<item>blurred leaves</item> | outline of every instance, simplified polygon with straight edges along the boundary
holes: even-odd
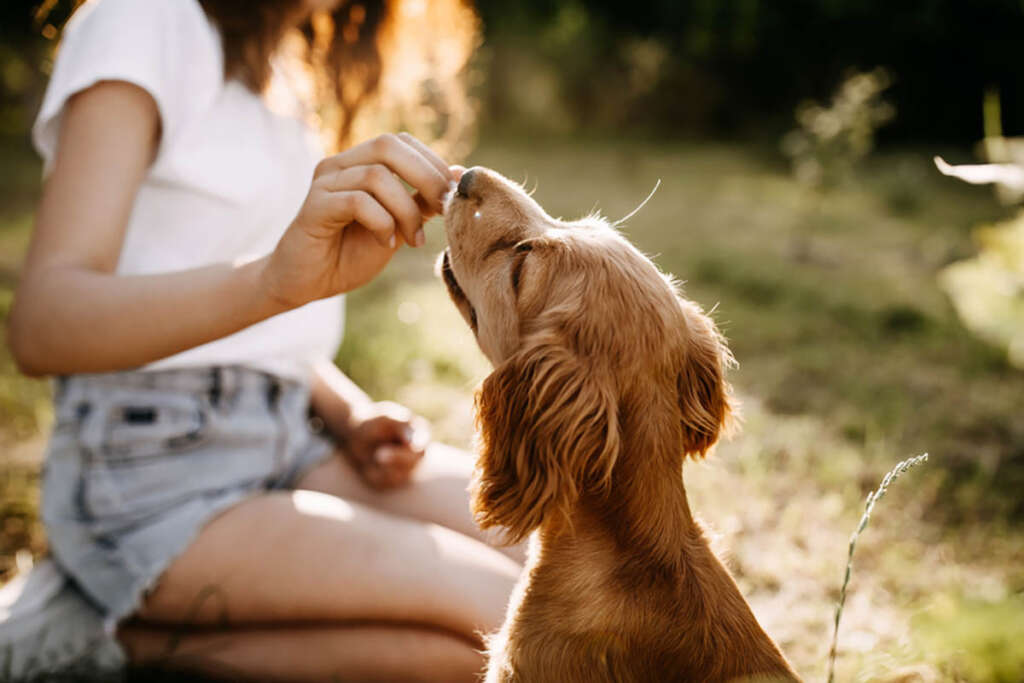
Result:
[[[497,67],[482,86],[487,112],[502,124],[533,94],[516,78],[506,78],[503,62],[531,57],[530,73],[552,72],[559,101],[552,117],[558,123],[559,111],[569,111],[575,126],[617,128],[672,136],[726,135],[768,131],[780,135],[787,123],[789,112],[803,99],[825,97],[850,68],[864,70],[880,64],[895,78],[888,98],[901,113],[885,133],[887,138],[967,142],[979,138],[976,102],[979,93],[990,84],[999,84],[1006,93],[1010,120],[1020,121],[1024,113],[1024,83],[1017,67],[1020,35],[1024,35],[1024,4],[1009,0],[925,0],[923,3],[892,3],[883,0],[829,0],[829,2],[772,3],[758,0],[657,0],[649,2],[526,0],[516,3],[476,0],[485,24],[489,63]],[[656,86],[644,97],[629,90],[629,44],[656,44],[665,56],[657,70]],[[548,122],[544,118],[529,122],[530,127]],[[511,69],[506,74],[519,76],[523,69]]]
[[[815,187],[830,187],[849,180],[856,164],[866,157],[873,148],[876,130],[896,116],[894,108],[881,98],[881,94],[891,83],[891,77],[883,68],[869,72],[849,74],[838,88],[829,105],[823,105],[813,101],[805,101],[796,109],[796,117],[799,127],[783,137],[781,145],[783,153],[792,161],[794,174],[798,181]]]
[[[940,284],[949,296],[965,325],[981,338],[1005,350],[1011,365],[1024,369],[1024,210],[1009,220],[975,229],[973,236],[978,248],[977,255],[944,268],[939,276]],[[952,166],[939,157],[935,157],[935,164],[943,174],[974,184],[992,184],[996,186],[997,194],[1004,203],[1016,203],[1024,199],[1024,139],[1004,137],[1002,133],[1002,112],[998,92],[991,90],[986,93],[983,106],[985,133],[982,149],[990,164]]]
[[[940,284],[950,297],[958,313],[966,326],[986,341],[1006,349],[1010,363],[1024,370],[1024,211],[1009,221],[976,229],[974,235],[979,248],[977,256],[953,264],[943,269],[939,276]]]
[[[13,138],[23,136],[34,115],[52,64],[51,53],[58,31],[80,0],[50,0],[40,1],[15,0],[0,3],[0,136]]]

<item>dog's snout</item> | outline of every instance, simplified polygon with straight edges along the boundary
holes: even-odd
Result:
[[[458,195],[464,198],[469,197],[476,174],[476,170],[471,168],[464,172],[457,186],[457,191]]]

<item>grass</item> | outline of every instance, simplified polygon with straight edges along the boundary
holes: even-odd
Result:
[[[808,680],[825,677],[833,606],[838,601],[849,536],[865,496],[892,465],[914,452],[930,451],[932,465],[889,493],[890,500],[858,545],[858,566],[844,610],[836,680],[1009,681],[1024,677],[1024,536],[1019,525],[1024,514],[1024,425],[1019,410],[1023,374],[1010,368],[999,353],[967,334],[935,281],[941,266],[971,253],[970,226],[1005,214],[983,189],[962,187],[931,172],[929,150],[880,156],[871,161],[856,184],[819,195],[795,183],[773,153],[733,145],[669,144],[600,140],[527,141],[494,139],[482,144],[470,159],[538,187],[535,196],[552,214],[575,218],[596,207],[612,219],[628,214],[661,179],[660,191],[623,229],[637,245],[686,282],[688,295],[714,311],[741,365],[731,377],[744,402],[745,430],[706,462],[686,467],[691,504],[717,533],[717,543],[762,623]],[[440,226],[434,225],[424,251],[403,250],[382,277],[349,297],[347,335],[338,359],[344,369],[375,396],[403,401],[433,421],[436,436],[466,446],[471,436],[471,390],[489,369],[432,273],[432,256],[443,246]],[[42,550],[34,488],[40,439],[50,422],[46,383],[16,377],[7,349],[0,347],[0,514],[0,562],[19,546]],[[2,170],[17,175],[19,197],[0,205],[0,314],[4,312],[27,235],[37,167],[22,153],[5,155]]]
[[[857,540],[867,527],[876,504],[883,497],[892,483],[908,470],[917,465],[927,461],[928,453],[900,462],[884,477],[878,489],[868,495],[864,512],[857,527],[851,537],[849,544],[846,567],[838,601],[835,612],[833,637],[829,653],[828,676],[828,683],[832,683],[835,679],[835,662],[837,654],[839,631],[848,588],[852,576],[853,562]]]

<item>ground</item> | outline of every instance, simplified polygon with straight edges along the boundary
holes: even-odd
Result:
[[[806,679],[823,679],[848,540],[862,511],[864,497],[895,462],[928,450],[932,460],[894,484],[861,537],[839,642],[838,680],[1018,681],[1024,678],[1024,534],[1021,489],[1024,466],[1024,422],[1019,414],[1023,374],[965,331],[935,281],[939,267],[971,254],[970,226],[1005,215],[987,192],[939,177],[928,164],[932,151],[889,153],[872,159],[852,184],[823,192],[796,184],[774,150],[723,144],[662,144],[583,139],[568,141],[486,140],[469,159],[537,187],[535,197],[553,214],[574,217],[596,209],[613,219],[629,213],[661,179],[659,193],[622,229],[640,248],[686,283],[687,295],[713,311],[741,365],[730,377],[743,403],[744,428],[703,462],[685,466],[692,506],[716,535],[716,543],[762,622]],[[433,421],[436,436],[461,445],[471,443],[471,390],[489,369],[432,273],[432,257],[443,245],[442,231],[434,224],[425,251],[404,250],[379,280],[348,298],[347,335],[338,362],[376,397],[403,401]],[[46,382],[17,377],[6,347],[0,347],[0,571],[11,569],[16,548],[42,552],[45,543],[35,515],[38,459],[51,416]],[[20,147],[0,157],[6,185],[0,192],[0,315],[5,315],[30,224],[39,168]]]

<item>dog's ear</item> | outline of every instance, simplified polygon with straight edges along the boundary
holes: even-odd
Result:
[[[599,491],[608,485],[619,449],[616,393],[609,378],[584,366],[576,355],[562,344],[553,343],[528,346],[501,365],[483,383],[476,397],[479,456],[473,484],[473,512],[480,527],[504,526],[508,542],[518,542],[545,521],[561,515],[567,521],[571,507],[583,490]]]
[[[698,306],[688,301],[680,300],[688,332],[680,353],[680,367],[677,378],[677,392],[681,418],[684,454],[696,457],[705,455],[718,439],[721,433],[730,426],[733,410],[730,388],[724,377],[724,370],[734,362],[724,340],[710,318],[702,312]]]

